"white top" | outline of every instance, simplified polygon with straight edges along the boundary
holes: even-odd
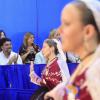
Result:
[[[73,63],[80,63],[80,59],[79,56],[74,54],[70,52],[67,52],[68,59]]]
[[[46,60],[42,53],[42,51],[38,52],[35,56],[34,64],[46,64]]]
[[[7,65],[8,62],[12,56],[16,55],[17,57],[17,53],[16,53],[12,51],[11,52],[10,56],[7,58],[4,54],[2,50],[0,53],[0,65]],[[22,60],[19,54],[18,57],[17,64],[22,64]],[[14,64],[13,62],[12,64]]]

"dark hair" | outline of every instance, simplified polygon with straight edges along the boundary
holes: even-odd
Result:
[[[10,42],[12,41],[8,38],[3,38],[1,39],[0,40],[0,47],[3,46],[4,43],[8,41]]]
[[[1,33],[3,32],[6,38],[6,35],[4,31],[2,30],[0,30],[0,39],[1,37]]]
[[[98,41],[100,41],[100,34],[98,33],[100,33],[97,25],[92,11],[91,12],[91,8],[90,10],[85,3],[79,0],[76,0],[72,1],[72,4],[76,6],[80,11],[81,16],[83,24],[86,25],[90,24],[93,25],[97,32],[98,37]],[[94,2],[95,2],[95,1],[94,0]]]
[[[49,45],[49,47],[54,47],[54,51],[56,55],[60,52],[58,52],[57,44],[54,40],[50,39],[45,39],[47,40],[43,41]]]

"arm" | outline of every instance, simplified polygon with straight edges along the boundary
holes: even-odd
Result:
[[[23,45],[22,45],[19,50],[19,55],[21,56],[23,63],[28,55],[29,55],[30,51],[29,50],[27,51],[25,46]]]
[[[53,100],[63,100],[65,93],[65,83],[61,83],[59,84],[53,89],[45,94],[44,99],[47,100],[49,99],[47,98],[53,98]]]
[[[22,61],[24,62],[27,56],[29,55],[30,51],[26,52],[25,54],[21,54]]]
[[[66,88],[66,83],[62,82],[63,83],[58,84],[55,88],[50,91],[46,93],[44,98],[46,99],[44,100],[48,100],[48,98],[53,98],[53,100],[75,100],[75,96],[78,92],[78,89],[72,85],[67,85],[67,86]],[[55,97],[55,95],[56,95],[56,96]]]
[[[36,83],[34,84],[40,85],[40,84],[42,80],[34,71],[34,66],[33,61],[31,61],[30,68],[30,75],[29,75],[31,79],[31,82]]]
[[[14,65],[17,61],[18,57],[18,55],[14,54],[9,60],[7,64],[10,65],[13,63]]]

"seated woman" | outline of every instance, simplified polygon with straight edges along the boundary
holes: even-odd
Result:
[[[43,97],[45,93],[46,92],[52,89],[58,84],[62,82],[63,82],[67,83],[70,77],[68,67],[65,65],[67,65],[65,61],[59,60],[58,60],[57,56],[58,52],[57,45],[54,41],[55,40],[48,39],[44,41],[42,50],[43,54],[47,61],[47,64],[42,73],[41,79],[34,71],[33,63],[31,61],[30,70],[30,77],[32,82],[41,86],[42,86],[41,89],[37,90],[35,94],[32,96],[32,100],[40,100],[38,99],[36,98],[41,98],[41,100],[43,100]]]
[[[63,47],[64,50],[73,52],[79,55],[81,59],[81,62],[71,77],[71,78],[68,85],[64,86],[63,84],[60,84],[55,88],[51,91],[49,92],[45,95],[45,99],[47,99],[49,97],[53,97],[54,100],[95,100],[99,100],[100,98],[100,18],[99,20],[100,14],[100,1],[96,0],[75,0],[64,7],[61,18],[62,23],[60,28],[61,32],[62,43]],[[58,92],[59,91],[61,92]]]
[[[31,32],[27,32],[24,37],[24,41],[22,45],[19,50],[19,53],[21,56],[23,63],[30,63],[30,61],[34,61],[35,56],[38,51],[39,53],[39,47],[38,46],[34,44],[34,36]]]

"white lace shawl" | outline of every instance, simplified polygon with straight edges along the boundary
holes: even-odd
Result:
[[[99,46],[96,52],[94,57],[94,61],[91,62],[93,63],[91,63],[89,68],[86,73],[86,82],[88,89],[89,93],[90,93],[93,100],[100,100],[100,46]]]
[[[59,60],[57,62],[60,68],[62,77],[62,81],[66,83],[69,81],[70,77],[70,75],[67,63],[65,61],[57,59]]]

